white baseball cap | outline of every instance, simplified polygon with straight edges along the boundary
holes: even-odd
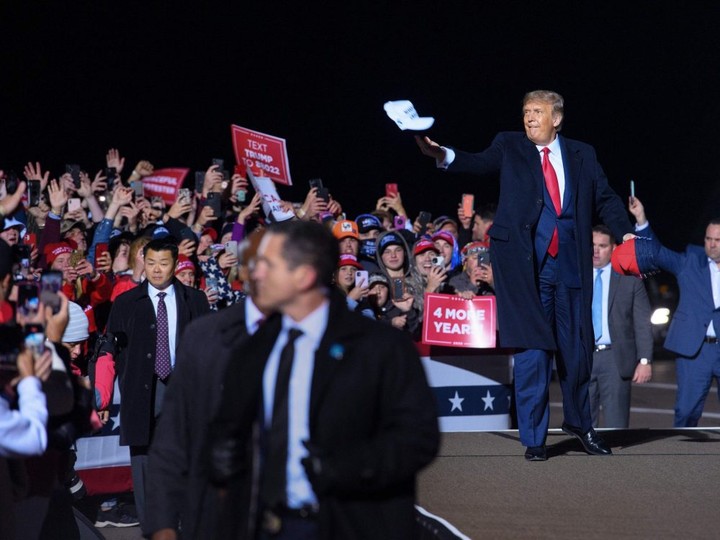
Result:
[[[412,104],[409,100],[401,100],[397,101],[389,101],[384,104],[384,108],[389,118],[395,122],[401,130],[423,131],[429,129],[434,123],[434,117],[420,117]]]

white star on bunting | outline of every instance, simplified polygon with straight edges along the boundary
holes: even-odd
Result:
[[[452,404],[451,412],[455,411],[457,408],[461,413],[462,411],[462,402],[463,402],[465,398],[460,398],[457,391],[456,390],[454,398],[448,398],[448,399]]]

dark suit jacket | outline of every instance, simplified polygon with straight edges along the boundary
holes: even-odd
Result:
[[[391,538],[398,540],[414,538],[415,474],[436,456],[439,443],[437,409],[415,347],[407,335],[395,329],[348,310],[344,298],[333,290],[327,329],[315,357],[309,412],[310,444],[323,454],[323,469],[332,472],[320,483],[312,482],[320,504],[319,525],[322,539]],[[212,430],[215,435],[249,437],[248,420],[257,419],[261,402],[261,381],[266,361],[281,329],[281,317],[270,318],[242,349],[243,361],[229,365],[220,413]],[[248,464],[238,482],[249,492],[259,479],[250,473],[255,468]],[[244,515],[238,537],[251,539],[254,516]],[[234,513],[247,510],[248,504],[229,504]],[[248,461],[259,458],[255,453]]]
[[[639,358],[647,358],[652,362],[653,346],[653,338],[650,320],[651,316],[651,308],[645,287],[641,279],[630,276],[623,276],[613,271],[610,277],[610,285],[608,295],[608,323],[612,345],[611,354],[618,367],[621,377],[626,378],[632,377],[636,368]]]
[[[684,357],[693,358],[700,352],[708,327],[716,311],[713,298],[708,258],[702,246],[688,246],[684,253],[675,252],[666,248],[656,241],[654,245],[654,260],[658,267],[672,273],[677,279],[680,292],[679,304],[673,316],[664,345],[665,348]],[[642,235],[654,238],[652,230],[646,229]],[[720,336],[720,329],[716,323],[715,331]]]
[[[548,322],[540,301],[536,275],[535,237],[545,197],[544,179],[537,147],[521,132],[504,132],[497,135],[489,148],[475,155],[456,150],[456,160],[449,166],[448,171],[481,174],[500,172],[500,190],[498,207],[494,223],[489,232],[493,257],[495,288],[498,305],[498,323],[500,346],[552,350],[557,348],[551,326]],[[586,351],[592,351],[593,337],[591,314],[592,290],[592,227],[594,212],[608,225],[618,240],[632,229],[623,203],[611,188],[591,146],[581,142],[560,137],[566,182],[564,206],[571,205],[575,218],[568,235],[574,236],[574,246],[560,250],[559,258],[574,257],[570,265],[579,269],[579,284],[582,288],[582,318],[580,326]]]
[[[184,538],[214,538],[213,526],[216,521],[215,512],[218,506],[217,493],[208,483],[208,469],[210,462],[208,443],[208,426],[218,412],[226,369],[230,362],[243,362],[239,349],[248,337],[246,326],[245,299],[227,309],[192,322],[185,331],[180,345],[171,384],[168,389],[156,433],[150,449],[147,484],[147,516],[146,531],[152,532],[165,528],[177,529],[181,521]]]
[[[148,283],[145,281],[138,286],[118,296],[114,302],[108,319],[107,330],[118,338],[119,350],[116,350],[115,359],[121,395],[121,408],[120,445],[146,446],[150,443],[155,422],[153,402],[156,341],[156,317],[152,302],[148,294]],[[209,312],[209,305],[204,292],[184,286],[180,281],[174,280],[175,294],[177,305],[177,326],[176,347],[184,330],[190,321]]]

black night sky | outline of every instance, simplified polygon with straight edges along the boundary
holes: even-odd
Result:
[[[545,87],[562,93],[566,101],[564,135],[593,144],[613,187],[626,198],[631,177],[660,237],[673,247],[702,240],[705,221],[720,213],[720,163],[716,149],[720,110],[717,94],[720,68],[719,7],[712,2],[369,2],[356,9],[320,8],[314,4],[267,2],[251,7],[240,1],[179,7],[173,2],[77,1],[43,5],[33,2],[3,2],[0,8],[0,26],[3,49],[0,88],[0,167],[20,173],[25,162],[39,160],[57,176],[73,161],[94,172],[103,166],[106,149],[117,146],[132,164],[146,158],[159,167],[176,165],[205,170],[214,156],[233,161],[229,126],[233,123],[286,138],[295,187],[279,189],[282,197],[293,200],[304,198],[308,178],[320,176],[351,217],[372,208],[385,182],[398,181],[408,212],[454,213],[462,192],[475,192],[477,202],[494,201],[498,191],[493,180],[441,175],[385,115],[381,105],[389,99],[411,99],[421,114],[437,118],[430,135],[438,142],[469,150],[482,150],[499,130],[520,130],[520,101],[525,91]]]

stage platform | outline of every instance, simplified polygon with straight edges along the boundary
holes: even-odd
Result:
[[[720,481],[720,429],[686,428],[682,429],[637,429],[600,431],[613,450],[613,455],[605,457],[590,456],[581,451],[580,443],[557,429],[550,430],[547,441],[549,460],[545,462],[526,462],[516,430],[488,432],[444,433],[441,451],[436,461],[420,475],[418,504],[430,512],[447,520],[471,539],[592,539],[625,538],[712,539],[720,537],[720,505],[717,500]]]

